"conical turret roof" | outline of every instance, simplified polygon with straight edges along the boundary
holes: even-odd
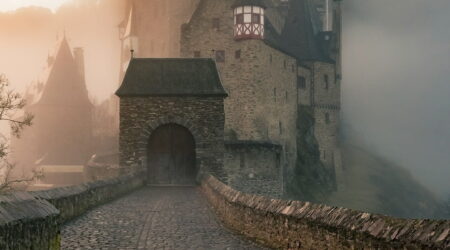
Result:
[[[35,105],[60,105],[79,106],[92,105],[88,97],[88,93],[84,79],[84,78],[79,71],[66,37],[64,36],[58,43],[56,47],[56,51],[53,57],[53,62],[48,66],[44,78],[40,80],[45,84],[41,96]]]

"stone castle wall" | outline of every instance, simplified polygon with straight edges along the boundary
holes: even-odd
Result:
[[[233,14],[231,6],[234,1],[230,0],[221,1],[201,1],[190,22],[182,27],[181,48],[181,57],[192,57],[197,56],[214,58],[216,52],[225,53],[224,61],[217,60],[217,64],[223,85],[229,95],[225,102],[225,140],[266,141],[283,146],[280,154],[281,160],[281,168],[286,169],[291,169],[295,166],[296,158],[296,124],[297,92],[296,87],[297,83],[296,72],[297,64],[295,59],[269,46],[261,40],[251,40],[235,41],[233,35]],[[281,179],[281,171],[277,171],[276,179]],[[239,166],[224,166],[229,170]],[[271,172],[275,172],[276,164],[272,166]],[[213,22],[219,23],[218,27],[213,27]],[[225,164],[233,164],[232,161],[226,161]],[[259,157],[263,159],[265,157],[262,153]]]
[[[142,163],[146,164],[148,141],[152,132],[160,126],[165,124],[174,123],[185,127],[191,132],[194,137],[196,145],[196,165],[199,172],[198,178],[204,173],[213,173],[224,180],[227,176],[222,172],[224,148],[223,140],[224,122],[224,116],[223,97],[121,97],[120,104],[120,162],[121,166],[133,167]]]
[[[261,196],[248,194],[237,191],[210,176],[202,181],[202,190],[220,218],[226,226],[246,236],[275,249],[446,249],[450,248],[450,221],[399,219],[356,211],[350,209],[333,207],[306,202],[271,199]]]
[[[336,164],[334,163],[337,159],[335,151],[339,151],[338,139],[340,119],[340,95],[341,91],[340,87],[340,83],[336,81],[335,66],[334,64],[320,62],[316,62],[311,64],[313,68],[313,73],[314,77],[313,82],[313,103],[315,123],[314,133],[319,145],[319,149],[321,153],[321,160],[328,166],[333,168]]]
[[[227,184],[232,187],[248,193],[264,195],[270,197],[281,197],[283,194],[283,179],[281,164],[281,146],[269,143],[248,141],[228,141],[225,145],[224,168],[228,176]]]

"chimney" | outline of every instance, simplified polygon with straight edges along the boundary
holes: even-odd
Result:
[[[78,71],[83,80],[85,79],[85,74],[84,57],[84,49],[80,47],[76,47],[78,48],[74,48],[73,52],[74,56],[74,58],[77,68]]]

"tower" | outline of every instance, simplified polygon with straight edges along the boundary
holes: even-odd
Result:
[[[57,44],[55,52],[50,58],[48,66],[44,72],[43,76],[36,84],[37,88],[32,92],[31,88],[27,97],[28,105],[24,108],[35,116],[32,126],[24,130],[22,137],[14,142],[13,146],[14,156],[20,163],[30,166],[34,164],[47,165],[82,165],[87,162],[92,152],[91,146],[92,134],[92,112],[93,106],[89,99],[85,82],[83,48],[75,48],[73,55],[65,35]]]

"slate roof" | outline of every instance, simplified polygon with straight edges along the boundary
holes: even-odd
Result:
[[[234,8],[240,6],[257,6],[266,8],[267,6],[266,2],[263,0],[237,0],[233,3],[232,8]]]
[[[226,97],[227,95],[222,85],[215,63],[212,59],[200,58],[135,58],[131,60],[122,84],[116,93],[119,97],[130,96],[217,96]]]
[[[289,0],[288,15],[283,30],[279,35],[272,26],[269,20],[266,19],[266,24],[265,43],[287,54],[292,56],[301,61],[314,61],[333,62],[324,52],[320,47],[320,42],[314,31],[314,26],[313,19],[316,18],[311,7],[309,0]]]
[[[52,55],[53,61],[46,69],[36,84],[40,87],[31,86],[26,95],[32,100],[28,104],[28,106],[38,105],[41,106],[54,105],[58,106],[62,105],[71,106],[92,106],[88,95],[88,91],[85,83],[84,76],[80,75],[75,60],[73,56],[68,42],[65,36],[60,40],[58,42],[54,54]]]

